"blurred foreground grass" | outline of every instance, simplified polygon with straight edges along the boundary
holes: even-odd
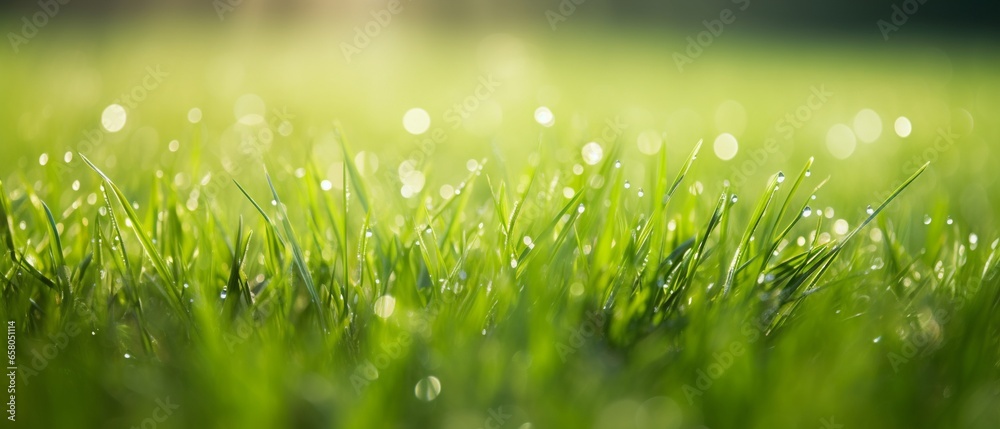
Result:
[[[683,35],[562,31],[552,37],[386,33],[347,65],[338,48],[342,33],[277,31],[221,42],[208,30],[136,25],[82,38],[55,28],[17,54],[1,53],[2,223],[3,314],[17,325],[18,423],[30,427],[136,427],[155,420],[155,427],[595,427],[601,428],[790,427],[995,427],[1000,418],[1000,333],[995,174],[999,84],[994,50],[980,46],[868,45],[721,40],[681,74],[669,57],[683,46]],[[416,106],[430,113],[429,130],[417,137],[403,129],[403,114]],[[125,116],[101,113],[114,102],[124,105]],[[924,172],[896,197],[891,193],[918,171]],[[896,131],[897,117],[907,117],[913,132]],[[853,146],[831,131],[848,129]]]

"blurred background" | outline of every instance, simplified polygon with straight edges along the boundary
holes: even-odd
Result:
[[[971,1],[799,1],[763,0],[675,1],[457,1],[453,0],[303,1],[226,0],[157,2],[43,0],[5,3],[0,18],[8,46],[0,51],[0,135],[7,161],[0,165],[0,177],[42,185],[38,165],[77,173],[58,177],[89,183],[90,175],[79,174],[80,154],[91,157],[113,174],[138,167],[148,172],[179,170],[175,183],[192,191],[206,174],[220,169],[243,180],[257,180],[262,157],[288,166],[287,176],[307,160],[315,160],[338,190],[344,161],[334,143],[333,123],[341,123],[370,165],[369,178],[400,207],[412,207],[424,186],[446,193],[464,176],[466,160],[491,159],[506,171],[518,171],[540,157],[587,166],[586,143],[595,142],[603,153],[620,146],[638,187],[649,183],[648,161],[665,149],[670,160],[682,158],[699,139],[715,152],[707,162],[706,191],[716,192],[727,183],[754,193],[770,175],[816,157],[816,170],[837,180],[831,196],[859,207],[874,202],[925,161],[934,165],[914,193],[934,197],[936,207],[921,208],[919,215],[951,215],[973,226],[993,217],[997,182],[988,171],[995,164],[998,104],[996,3]],[[413,170],[435,172],[407,182]],[[248,149],[247,135],[263,143]]]
[[[904,1],[880,0],[848,0],[840,1],[818,0],[756,0],[733,2],[729,0],[685,1],[628,0],[624,1],[596,0],[578,0],[566,3],[581,7],[576,20],[606,23],[630,27],[645,26],[694,27],[701,20],[735,3],[753,5],[753,12],[741,18],[747,31],[766,32],[792,31],[797,32],[866,31],[876,21],[885,17],[894,5],[902,8]],[[300,20],[304,18],[340,21],[367,14],[368,10],[387,5],[385,1],[360,0],[344,1],[300,0],[234,0],[218,2],[211,0],[139,1],[114,0],[62,0],[57,3],[73,6],[67,8],[65,14],[77,17],[89,16],[103,21],[133,18],[139,16],[173,14],[192,19],[210,17],[219,10],[238,9],[242,11],[234,18],[281,19]],[[546,10],[556,9],[561,2],[557,0],[535,1],[441,0],[403,0],[412,19],[449,27],[474,27],[479,25],[521,23],[527,26]],[[933,30],[954,34],[991,34],[997,31],[992,19],[1000,9],[995,2],[966,0],[954,1],[913,0],[920,8],[927,11],[914,27],[924,31]],[[3,5],[4,11],[14,14],[32,12],[37,6],[38,1],[14,1]]]

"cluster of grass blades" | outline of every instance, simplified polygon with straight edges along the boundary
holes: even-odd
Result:
[[[683,354],[708,352],[687,339],[714,323],[725,326],[726,315],[756,320],[764,336],[799,338],[794,321],[805,302],[827,290],[837,299],[855,292],[836,288],[858,274],[861,233],[927,169],[922,165],[885,200],[867,208],[854,229],[831,239],[820,216],[808,227],[810,199],[829,181],[812,182],[810,158],[796,176],[773,175],[749,210],[727,183],[702,218],[698,202],[677,192],[693,174],[700,142],[672,175],[665,151],[649,165],[652,179],[649,192],[631,190],[615,148],[587,176],[569,176],[572,198],[555,191],[561,166],[535,165],[513,180],[502,171],[486,170],[483,159],[450,197],[435,201],[426,189],[414,199],[422,202],[406,214],[380,211],[373,184],[359,172],[349,145],[338,127],[345,163],[340,194],[322,189],[318,166],[307,164],[301,181],[281,184],[263,168],[266,189],[231,183],[253,215],[205,202],[200,209],[186,208],[170,183],[158,180],[145,190],[144,211],[91,160],[79,155],[100,178],[103,203],[92,213],[59,217],[28,187],[13,202],[0,182],[0,236],[6,255],[1,263],[5,314],[26,326],[25,336],[42,339],[81,322],[100,342],[73,346],[85,353],[129,361],[165,371],[164,390],[228,393],[227,388],[191,381],[210,377],[215,384],[235,383],[261,398],[285,376],[298,380],[314,372],[334,381],[327,399],[338,407],[356,407],[353,416],[320,415],[304,425],[365,424],[380,416],[376,406],[400,394],[396,386],[418,384],[417,399],[428,399],[426,372],[449,373],[452,382],[473,370],[468,363],[446,368],[434,363],[440,355],[462,355],[476,346],[533,360],[527,372],[537,380],[553,377],[567,381],[582,369],[572,365],[608,366],[601,352],[624,357],[640,375],[672,359],[696,367],[704,360]],[[963,291],[960,285],[977,284],[979,293],[993,292],[1000,270],[996,249],[974,263],[953,261],[954,270],[937,277],[922,273],[921,257],[908,255],[883,220],[885,273],[898,300],[919,313],[928,294],[947,293],[970,301],[978,292]],[[534,395],[491,376],[505,366],[474,373],[490,396],[530,402]],[[274,405],[247,413],[245,422],[285,422],[302,404]],[[976,319],[995,328],[1000,293],[981,299],[963,324]],[[440,418],[407,405],[392,406],[385,417],[437,424]],[[563,328],[594,322],[593,346],[570,343]],[[93,412],[76,411],[92,420],[122,400],[111,395]],[[15,225],[34,215],[46,228],[19,232]],[[553,424],[574,423],[535,409],[536,420]],[[241,409],[240,401],[216,397],[205,404]],[[201,405],[189,403],[192,422],[207,418]],[[963,253],[956,245],[933,256],[937,260]],[[83,359],[66,367],[109,369]],[[671,352],[649,352],[658,340],[672,345]],[[918,278],[922,287],[900,288],[903,279]],[[996,356],[993,342],[984,342],[982,356]],[[471,403],[488,403],[466,385]],[[375,375],[358,378],[357,369],[371,366]],[[639,390],[671,390],[653,381]],[[547,399],[549,405],[567,404],[571,397]],[[599,349],[594,355],[573,354],[584,347]],[[190,384],[172,386],[169,373]],[[91,392],[78,384],[68,392]],[[55,385],[43,372],[36,379]]]

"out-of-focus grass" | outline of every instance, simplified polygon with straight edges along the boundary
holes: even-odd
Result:
[[[155,427],[543,427],[821,427],[829,421],[849,427],[993,427],[1000,418],[1000,359],[994,178],[998,80],[986,47],[842,44],[795,45],[722,39],[681,74],[669,58],[684,35],[562,31],[552,38],[487,34],[466,39],[387,32],[348,65],[339,54],[340,34],[272,32],[216,45],[212,31],[155,28],[80,38],[54,29],[16,56],[2,53],[0,135],[4,142],[0,271],[6,319],[18,322],[18,422],[31,427],[128,427],[141,425],[164,400],[179,406]],[[874,143],[859,142],[851,157],[837,160],[827,149],[826,134],[835,123],[849,125],[864,107],[879,113],[882,132]],[[115,134],[101,131],[101,110],[141,83],[150,67],[167,73]],[[787,140],[777,128],[782,117],[808,105],[815,87],[832,93]],[[446,111],[475,93],[483,78],[499,81],[465,122],[453,128]],[[415,106],[431,113],[431,132],[415,137],[402,129],[402,116]],[[719,160],[713,142],[720,133],[734,133],[740,148],[734,160]],[[555,126],[545,128],[532,118],[539,105],[554,111]],[[913,133],[902,139],[892,128],[899,115],[912,121]],[[874,211],[917,171],[924,172],[881,211]],[[640,152],[639,138],[663,143],[652,156]],[[957,135],[953,144],[934,143],[941,130]],[[79,145],[92,129],[102,142]],[[602,156],[582,148],[598,140]],[[202,118],[187,120],[195,106]]]

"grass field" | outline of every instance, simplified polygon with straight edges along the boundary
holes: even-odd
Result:
[[[349,35],[308,29],[260,31],[222,41],[209,31],[139,23],[79,38],[71,25],[51,29],[17,53],[0,51],[0,142],[0,276],[9,346],[14,343],[16,426],[39,428],[428,427],[457,428],[831,428],[892,427],[997,428],[1000,423],[1000,263],[997,242],[1000,82],[995,47],[955,42],[926,45],[725,40],[679,71],[670,55],[683,48],[684,34],[561,31],[554,37],[502,34],[460,38],[449,34],[388,32],[346,64],[338,44]]]

